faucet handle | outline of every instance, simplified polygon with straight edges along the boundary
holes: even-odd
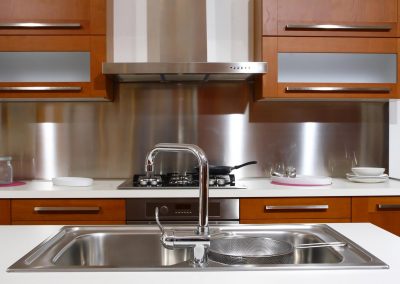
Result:
[[[157,206],[155,209],[155,216],[156,222],[162,234],[164,234],[164,228],[160,222],[159,217],[159,209]]]

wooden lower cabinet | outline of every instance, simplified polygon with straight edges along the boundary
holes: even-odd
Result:
[[[10,200],[6,199],[0,199],[0,225],[5,225],[10,224]]]
[[[369,222],[374,224],[378,226],[399,236],[400,236],[400,197],[353,197],[352,202],[352,222]]]
[[[312,198],[245,198],[240,200],[240,223],[317,223],[340,222],[351,222],[351,197],[314,197]]]
[[[126,224],[125,209],[125,199],[20,199],[11,201],[11,223],[14,224],[96,224],[102,225],[109,224]]]

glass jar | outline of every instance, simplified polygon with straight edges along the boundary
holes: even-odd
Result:
[[[12,157],[6,156],[1,156],[0,159],[0,184],[9,184],[13,182],[13,171],[11,163]]]

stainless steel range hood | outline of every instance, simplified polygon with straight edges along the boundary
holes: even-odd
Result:
[[[267,63],[254,61],[255,54],[254,21],[254,0],[146,0],[123,1],[113,0],[108,0],[107,62],[103,66],[103,73],[111,76],[116,80],[122,82],[176,82],[199,81],[229,81],[246,80],[267,72]]]

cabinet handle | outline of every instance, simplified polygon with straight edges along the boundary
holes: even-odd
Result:
[[[29,91],[37,92],[44,91],[60,91],[58,92],[72,91],[77,92],[82,91],[82,87],[72,87],[74,86],[66,87],[44,86],[28,86],[24,87],[20,86],[22,87],[0,87],[0,92],[10,92]]]
[[[377,207],[379,209],[400,209],[400,204],[378,204]]]
[[[303,30],[326,31],[379,31],[385,32],[383,31],[389,31],[393,28],[389,25],[343,25],[323,24],[289,24],[285,26],[285,30]]]
[[[321,93],[319,92],[326,93],[390,93],[391,89],[390,88],[380,87],[327,87],[286,87],[284,92],[291,93],[298,93],[307,92],[311,93],[316,92]]]
[[[97,206],[95,207],[34,207],[34,212],[39,213],[59,213],[63,212],[74,213],[82,212],[89,213],[95,213],[99,212],[101,208]]]
[[[275,206],[271,206],[267,205],[266,207],[265,205],[265,211],[284,210],[325,210],[329,209],[329,205],[293,205]]]
[[[77,29],[81,28],[81,24],[79,23],[44,23],[36,22],[38,23],[32,22],[19,22],[17,23],[0,23],[0,28],[5,29],[49,29],[53,28],[66,29]]]

